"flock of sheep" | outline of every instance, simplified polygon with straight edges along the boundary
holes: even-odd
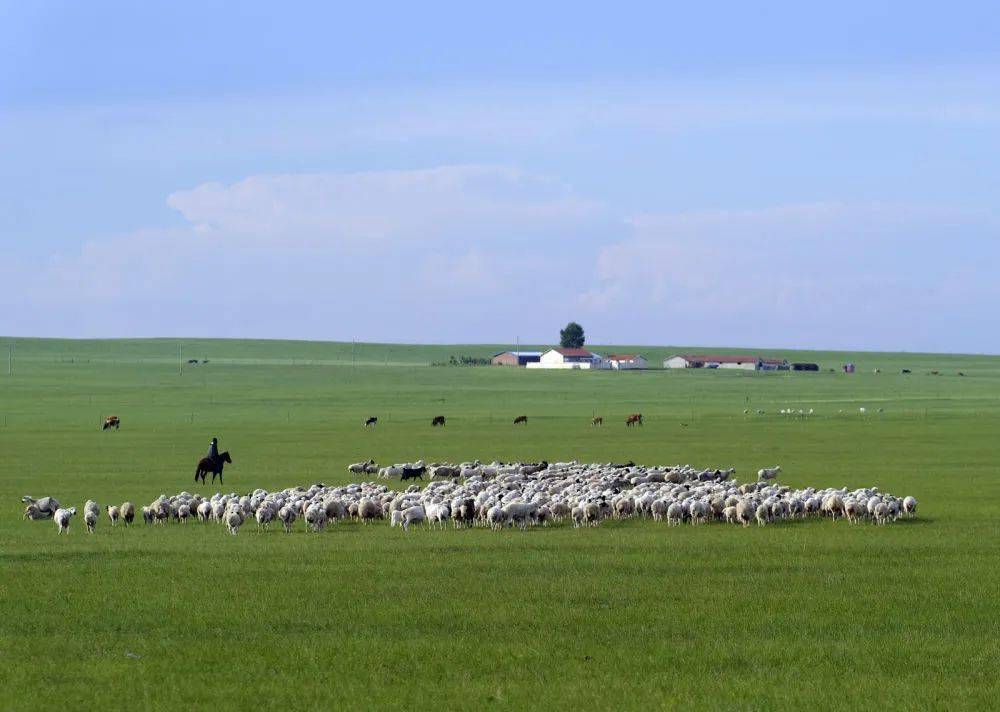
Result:
[[[596,526],[608,518],[648,518],[671,525],[717,522],[763,526],[779,520],[825,517],[885,524],[916,513],[917,503],[913,497],[900,498],[873,487],[859,488],[793,489],[774,482],[781,467],[761,469],[756,482],[740,483],[732,479],[734,470],[700,470],[687,466],[639,466],[632,464],[584,464],[579,462],[490,464],[474,461],[456,465],[416,463],[398,466],[400,470],[425,468],[433,478],[423,488],[413,485],[401,491],[373,481],[333,487],[321,484],[269,492],[260,488],[247,495],[217,493],[208,499],[187,492],[159,497],[140,511],[146,525],[193,520],[223,523],[234,536],[247,520],[253,519],[262,530],[279,521],[288,533],[301,518],[307,531],[321,532],[330,524],[349,519],[369,523],[383,519],[405,531],[418,524],[433,528],[451,524],[456,528],[479,526],[497,529],[543,525],[570,520],[574,526]],[[62,508],[56,499],[24,497],[26,519],[54,519],[59,533],[67,532],[76,507]],[[105,508],[111,525],[133,523],[137,509],[131,502]],[[89,532],[93,532],[101,515],[96,502],[87,501],[83,516]],[[374,467],[370,461],[355,466]]]

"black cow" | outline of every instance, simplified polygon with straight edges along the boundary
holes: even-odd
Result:
[[[435,416],[432,420],[432,427],[441,426],[445,426],[445,416],[441,415]]]
[[[373,426],[377,425],[378,419],[377,417],[373,416],[366,419],[365,423],[365,427]]]

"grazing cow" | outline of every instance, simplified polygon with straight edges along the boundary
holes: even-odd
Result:
[[[600,416],[598,416],[593,418],[592,422],[592,426],[603,426],[604,419]]]
[[[105,431],[111,428],[118,430],[120,426],[120,419],[118,415],[113,415],[107,417],[104,421],[102,431]]]
[[[426,466],[423,466],[415,468],[405,467],[405,465],[402,469],[401,481],[405,481],[409,479],[421,479],[423,482],[423,475],[426,471]]]
[[[642,427],[643,423],[643,418],[641,413],[635,413],[627,416],[626,423],[627,427],[631,427],[636,424]]]
[[[514,425],[521,424],[527,424],[527,415],[516,416],[513,422]]]
[[[445,426],[445,416],[441,415],[435,416],[432,420],[432,427],[441,426]]]
[[[908,369],[902,369],[901,373],[904,374],[910,374],[912,370]]]
[[[373,426],[377,425],[378,417],[372,416],[366,419],[365,424],[364,422],[365,427]]]

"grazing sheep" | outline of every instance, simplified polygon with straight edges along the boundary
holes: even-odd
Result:
[[[736,520],[745,527],[749,526],[754,514],[755,510],[752,502],[742,498],[736,505]]]
[[[135,505],[130,501],[126,501],[121,505],[120,512],[126,526],[131,526],[135,517]]]
[[[119,520],[120,516],[120,511],[117,506],[109,505],[107,508],[107,514],[109,519],[112,526],[116,526]]]
[[[394,510],[390,512],[390,528],[397,526],[402,527],[403,519],[403,512],[399,510]]]
[[[684,512],[683,508],[678,502],[673,502],[667,508],[666,515],[667,525],[679,525],[683,522]]]
[[[425,521],[426,515],[424,507],[419,505],[406,509],[403,513],[402,528],[404,531],[408,531],[410,524],[417,524]]]
[[[917,501],[914,497],[910,496],[906,496],[903,500],[903,511],[910,517],[915,516],[917,511]]]
[[[203,501],[197,506],[196,513],[200,521],[207,522],[212,518],[213,507],[211,502]]]
[[[372,500],[368,498],[362,498],[358,504],[358,516],[362,522],[366,524],[378,518],[381,512],[381,511],[377,504]]]
[[[56,510],[53,517],[57,527],[57,533],[68,533],[71,517],[76,514],[76,507],[72,507],[67,509],[61,508]]]
[[[584,522],[590,526],[598,526],[603,518],[604,513],[603,512],[600,504],[595,502],[589,502],[584,507]]]
[[[724,508],[723,513],[724,520],[728,523],[733,524],[737,523],[737,506],[728,506]]]
[[[758,526],[765,526],[770,520],[770,514],[766,504],[759,504],[755,511],[755,516]]]
[[[141,509],[141,513],[145,524],[150,525],[154,523],[154,516],[153,512],[150,507],[144,506]]]
[[[326,510],[320,506],[310,506],[305,513],[305,519],[307,528],[311,528],[314,532],[319,533],[324,531],[327,521],[327,517]]]

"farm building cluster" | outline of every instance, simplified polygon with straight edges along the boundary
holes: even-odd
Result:
[[[544,352],[536,351],[505,351],[494,355],[491,360],[492,365],[515,366],[531,368],[591,370],[598,369],[613,370],[635,370],[648,368],[647,360],[640,354],[620,354],[602,355],[583,348],[554,348]]]
[[[515,350],[496,353],[491,359],[491,365],[521,367],[535,369],[613,370],[643,370],[649,367],[648,361],[642,354],[632,353],[603,355],[584,348],[553,348],[546,351],[527,351]],[[810,363],[790,363],[785,359],[764,357],[755,355],[732,355],[678,354],[667,357],[662,363],[664,369],[704,368],[709,369],[732,369],[752,371],[818,371],[818,365]]]

